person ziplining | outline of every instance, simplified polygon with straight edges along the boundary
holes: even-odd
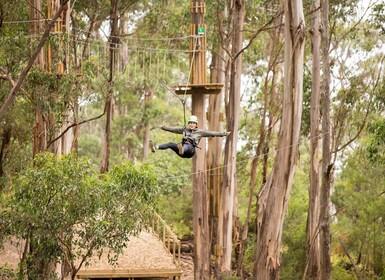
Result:
[[[163,125],[158,126],[160,129],[177,134],[183,134],[183,137],[181,143],[168,142],[168,143],[157,145],[150,139],[150,150],[154,153],[158,150],[165,150],[170,149],[174,151],[177,155],[183,158],[190,158],[194,156],[199,143],[202,137],[223,137],[229,135],[231,131],[223,132],[209,131],[203,130],[198,128],[198,118],[192,114],[188,122],[188,128],[183,127],[179,128],[167,127]]]

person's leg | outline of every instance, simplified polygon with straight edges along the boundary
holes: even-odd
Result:
[[[179,155],[179,151],[176,143],[172,142],[169,142],[164,144],[158,145],[158,149],[161,150],[171,149],[172,150]]]

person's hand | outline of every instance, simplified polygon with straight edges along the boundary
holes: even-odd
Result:
[[[226,134],[227,137],[231,132],[232,131],[227,131]]]
[[[159,128],[163,130],[165,126],[164,125],[160,125]]]

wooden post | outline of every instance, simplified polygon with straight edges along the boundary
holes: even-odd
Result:
[[[203,138],[199,145],[201,148],[193,159],[193,221],[194,243],[194,279],[210,279],[210,266],[208,212],[207,185],[207,176],[205,170],[205,152],[206,140]],[[191,85],[198,84],[206,84],[206,39],[205,34],[206,32],[204,22],[205,4],[205,0],[192,0],[190,6],[190,10],[192,17],[192,23],[190,27],[191,36],[190,45],[190,51],[196,51],[190,53],[190,60],[192,64],[192,72],[190,78]],[[205,116],[204,110],[205,106],[205,94],[192,94],[192,114],[197,116],[199,121],[198,126],[204,130]]]

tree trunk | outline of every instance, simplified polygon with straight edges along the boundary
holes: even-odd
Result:
[[[232,237],[234,204],[236,193],[236,164],[238,132],[239,127],[240,105],[240,92],[242,68],[242,57],[243,29],[246,4],[244,0],[233,0],[232,5],[234,9],[232,17],[233,25],[233,31],[231,55],[230,82],[229,97],[228,104],[226,104],[226,112],[227,130],[232,132],[226,139],[224,167],[222,183],[220,207],[221,211],[219,215],[219,227],[223,230],[219,235],[219,245],[223,252],[219,259],[219,270],[223,273],[229,273],[231,269],[232,245],[233,247]]]
[[[210,279],[210,259],[208,213],[207,179],[205,167],[205,149],[200,149],[193,159],[193,219],[194,241],[194,279],[199,279],[206,280]],[[193,96],[193,108],[200,108],[195,105],[203,100],[198,100],[205,98],[202,96]],[[193,110],[193,114],[197,115],[199,119],[202,119],[203,114],[196,114],[200,112]],[[199,143],[201,147],[205,147],[205,139]]]
[[[209,220],[210,242],[212,246],[211,251],[214,256],[217,256],[217,234],[218,218],[220,194],[219,192],[220,188],[220,182],[221,178],[220,171],[222,152],[222,138],[218,137],[213,137],[208,139],[208,149],[206,162],[208,173],[209,207]],[[208,130],[213,131],[223,131],[223,115],[221,112],[221,108],[222,94],[209,96],[208,117]],[[211,83],[224,83],[224,73],[225,63],[224,59],[225,55],[224,49],[218,46],[218,53],[213,53],[211,69]]]
[[[328,15],[329,11],[329,0],[321,0],[321,15],[322,27],[321,31],[322,65],[323,76],[322,87],[322,130],[323,134],[322,141],[322,180],[320,198],[320,239],[321,257],[320,262],[321,268],[320,275],[322,280],[329,280],[331,276],[330,245],[331,239],[330,235],[329,214],[330,194],[332,170],[331,157],[330,104],[330,84],[331,78],[329,52],[329,33],[328,29],[329,23],[329,19]]]
[[[193,180],[193,221],[194,243],[194,279],[199,279],[206,280],[210,279],[210,254],[208,212],[207,178],[205,167],[205,148],[201,148],[193,158],[192,168]],[[197,116],[200,121],[200,128],[204,129],[204,95],[200,94],[192,96],[192,114]],[[204,137],[200,142],[200,147],[206,147],[206,140]]]
[[[43,23],[39,20],[41,20],[42,12],[42,7],[41,0],[32,0],[30,5],[29,8],[29,16],[31,21],[30,26],[30,31],[31,35],[35,35],[42,34],[40,33],[44,30]],[[44,67],[45,60],[44,57],[44,52],[39,50],[36,56],[35,61],[36,65],[40,67]]]
[[[320,127],[319,123],[320,119],[320,42],[320,4],[318,0],[313,2],[311,7],[312,15],[311,43],[312,55],[312,87],[310,109],[310,126],[310,150],[311,154],[310,163],[310,179],[309,202],[307,226],[307,263],[304,275],[304,278],[308,273],[309,279],[318,279],[320,271],[319,230],[319,215],[320,211],[319,207],[320,185],[320,177],[319,156],[320,150],[319,131]]]
[[[258,199],[257,238],[257,249],[253,274],[255,279],[279,279],[280,255],[282,228],[290,194],[293,182],[294,170],[299,155],[298,150],[302,110],[303,82],[304,41],[305,37],[305,25],[302,2],[301,0],[285,1],[284,9],[285,23],[285,49],[284,72],[284,90],[282,116],[277,152],[272,171],[265,185],[260,191]]]
[[[257,184],[256,177],[257,179],[257,170],[265,143],[266,133],[266,129],[265,125],[267,118],[267,113],[269,109],[269,98],[272,94],[272,90],[275,88],[274,81],[275,73],[278,65],[277,58],[279,54],[280,38],[280,29],[276,28],[271,31],[270,36],[270,46],[269,61],[264,81],[263,89],[262,93],[264,102],[263,107],[263,112],[259,127],[259,141],[255,150],[255,154],[252,160],[250,174],[249,193],[246,218],[241,234],[241,238],[239,242],[239,253],[237,269],[237,275],[243,277],[243,261],[247,243],[249,228],[249,224],[251,221],[251,210],[255,195],[255,188]],[[277,23],[277,27],[282,20],[281,17],[276,19]],[[269,78],[273,76],[273,80]]]
[[[120,46],[119,57],[119,63],[118,68],[119,66],[119,71],[122,72],[126,70],[129,74],[129,69],[125,69],[128,64],[128,46],[127,44],[123,44]],[[119,26],[120,32],[123,36],[128,34],[128,26],[127,21],[128,23],[128,17],[127,13],[125,13],[121,15],[120,20],[120,24]]]
[[[144,118],[144,127],[143,146],[143,162],[146,162],[148,157],[149,150],[150,132],[150,128],[149,117],[146,112],[147,111],[153,97],[153,92],[152,88],[148,88],[145,94],[145,102],[144,109],[145,107]]]
[[[110,145],[111,122],[112,120],[114,84],[116,65],[116,57],[119,40],[118,17],[117,10],[118,0],[111,0],[111,14],[110,12],[111,20],[110,25],[111,29],[110,44],[109,43],[110,49],[109,48],[110,58],[110,71],[108,83],[109,87],[108,92],[106,99],[106,121],[103,141],[102,148],[102,162],[100,172],[103,173],[108,171],[109,167]]]
[[[194,243],[194,279],[199,279],[206,280],[210,279],[210,245],[208,215],[207,177],[205,165],[206,139],[202,138],[199,145],[202,149],[198,150],[192,161],[193,185],[193,221]],[[196,51],[194,55],[191,52],[190,57],[192,65],[192,74],[189,81],[193,84],[201,84],[207,82],[205,73],[206,67],[206,40],[205,36],[196,37],[198,34],[198,26],[204,26],[205,0],[191,1],[192,23],[190,27],[191,34],[190,45]],[[205,94],[192,94],[192,114],[197,116],[199,121],[199,127],[205,129]]]
[[[78,43],[76,38],[78,37],[76,34],[76,22],[73,18],[72,23],[73,40],[72,42],[73,44],[74,70],[77,75],[81,74],[82,65],[82,61],[79,57],[78,53],[77,48]],[[78,151],[78,140],[80,129],[80,128],[77,124],[73,129],[73,133],[74,137],[72,142],[71,149],[77,153]],[[74,113],[73,111],[74,122],[78,123],[79,117],[79,104],[77,99],[74,104]],[[81,87],[80,83],[77,79],[76,82],[76,91],[79,92],[81,91]],[[84,47],[85,49],[86,47],[86,43]]]
[[[11,127],[5,125],[3,128],[2,140],[1,144],[0,153],[0,178],[2,178],[4,174],[4,160],[6,157],[7,149],[10,143],[11,139],[11,131],[12,133]],[[0,187],[0,192],[1,190],[1,185]]]

